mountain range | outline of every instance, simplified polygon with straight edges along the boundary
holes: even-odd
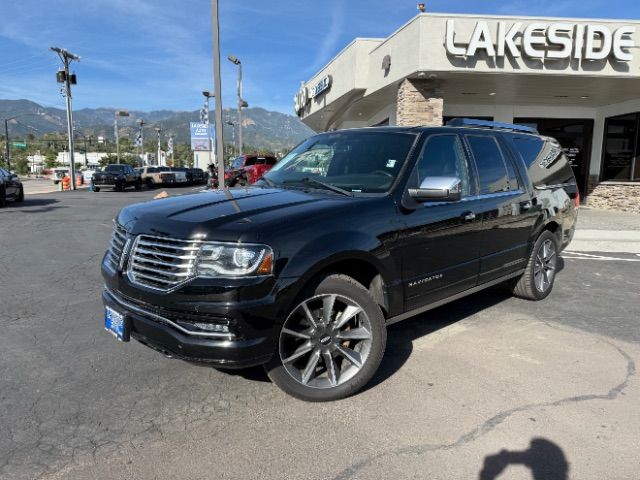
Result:
[[[275,150],[290,148],[314,132],[295,116],[267,110],[258,107],[243,109],[243,144],[259,148]],[[0,100],[0,120],[18,115],[20,117],[9,121],[10,138],[18,140],[30,133],[38,137],[48,133],[66,133],[66,110],[42,106],[29,100]],[[120,138],[128,137],[133,141],[138,131],[137,119],[141,119],[146,123],[144,135],[146,140],[155,137],[154,127],[159,127],[167,135],[172,135],[176,143],[188,143],[190,138],[189,122],[200,121],[200,111],[180,111],[159,110],[150,112],[130,111],[130,117],[118,117]],[[86,136],[114,138],[114,128],[115,108],[85,108],[73,111],[73,118],[75,129]],[[237,109],[223,109],[224,142],[231,143],[238,128],[227,124],[228,121],[237,123]],[[213,122],[214,113],[212,109],[210,118]],[[5,133],[0,129],[0,135]],[[27,113],[31,115],[21,115]]]

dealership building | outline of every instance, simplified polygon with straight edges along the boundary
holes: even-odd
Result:
[[[583,198],[591,206],[640,212],[640,22],[625,20],[427,14],[416,16],[385,39],[356,38],[314,77],[303,83],[295,98],[295,109],[302,121],[317,131],[381,125],[441,125],[455,117],[467,117],[535,126],[541,134],[555,137],[562,145],[572,164]]]

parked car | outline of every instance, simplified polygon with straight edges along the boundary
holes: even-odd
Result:
[[[189,177],[188,170],[187,168],[179,167],[172,167],[168,170],[175,174],[176,182],[178,184],[185,184],[190,183]],[[160,167],[163,168],[169,168],[167,167]]]
[[[115,219],[111,245],[103,259],[105,327],[121,340],[135,339],[167,355],[234,369],[263,363],[271,380],[289,394],[308,401],[326,401],[345,397],[361,389],[375,374],[385,350],[388,325],[500,283],[521,298],[540,301],[552,292],[561,250],[573,239],[580,197],[572,170],[559,144],[530,128],[492,122],[458,120],[445,127],[382,127],[326,132],[307,139],[289,153],[254,186],[244,189],[197,193],[124,207]],[[308,171],[314,161],[321,174]]]
[[[124,164],[109,164],[102,171],[94,173],[92,177],[95,192],[99,192],[102,187],[112,187],[117,191],[124,191],[127,187],[132,186],[137,190],[141,190],[142,182],[140,176],[130,165]]]
[[[225,172],[225,180],[229,182],[235,181],[240,185],[253,184],[277,163],[277,159],[273,156],[268,155],[246,154],[234,159],[231,164],[231,168]],[[230,186],[234,186],[230,182]]]
[[[57,184],[61,182],[65,175],[70,174],[70,170],[67,168],[56,168],[52,171],[51,178],[52,179],[54,184]]]
[[[142,182],[150,188],[154,188],[157,186],[163,186],[172,185],[176,183],[175,173],[171,172],[168,167],[148,166],[142,168],[140,174]]]
[[[18,203],[24,201],[24,191],[22,183],[17,175],[2,168],[0,168],[0,207],[5,206],[7,200],[12,200]]]
[[[188,171],[188,176],[190,176],[191,182],[196,185],[202,185],[206,183],[206,175],[204,171],[202,169],[198,168],[189,168]]]
[[[80,172],[82,175],[85,184],[91,183],[90,182],[93,177],[93,174],[101,171],[101,169],[100,168],[97,168],[93,169],[89,169],[81,170]]]

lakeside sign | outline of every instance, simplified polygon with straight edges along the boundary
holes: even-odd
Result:
[[[491,28],[486,20],[478,20],[468,42],[457,42],[456,36],[455,19],[448,19],[446,26],[445,46],[448,53],[455,56],[474,57],[483,50],[489,57],[503,57],[507,55],[517,58],[523,56],[536,59],[566,59],[570,58],[590,60],[603,60],[611,57],[617,61],[628,62],[634,58],[630,50],[636,46],[633,38],[637,27],[625,25],[612,31],[608,26],[596,24],[553,23],[535,22],[525,25],[521,21],[510,24],[504,21],[497,22],[497,31]]]

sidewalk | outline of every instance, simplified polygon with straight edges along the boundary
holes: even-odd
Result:
[[[640,215],[626,212],[582,208],[579,213],[578,224],[574,238],[567,250],[576,252],[590,252],[633,253],[640,254]]]
[[[25,195],[30,195],[50,193],[59,191],[59,185],[54,184],[52,180],[43,178],[36,179],[34,178],[30,179],[26,178],[27,179],[22,179]],[[88,188],[88,185],[84,185],[76,188],[80,189]]]

